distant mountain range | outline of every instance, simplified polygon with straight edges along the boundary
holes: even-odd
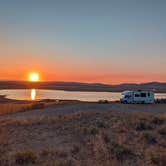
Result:
[[[151,82],[139,84],[122,84],[114,85],[95,83],[89,83],[71,82],[38,82],[32,83],[34,82],[16,81],[0,81],[0,89],[30,89],[34,88],[39,89],[47,89],[58,90],[77,91],[91,91],[116,92],[120,92],[126,90],[150,90],[156,92],[161,92],[166,93],[166,83],[155,82]]]

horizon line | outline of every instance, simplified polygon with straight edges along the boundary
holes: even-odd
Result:
[[[14,81],[19,82],[28,82],[33,84],[36,83],[42,83],[42,82],[44,83],[49,82],[47,83],[52,82],[57,82],[61,83],[59,82],[64,83],[75,83],[90,84],[98,84],[111,85],[115,85],[130,84],[139,84],[154,83],[166,83],[166,81],[153,81],[139,82],[130,82],[116,83],[111,83],[97,82],[92,82],[84,81],[86,82],[82,81],[84,82],[74,81],[49,81],[51,80],[46,81],[42,80],[44,81],[32,82],[31,82],[27,80],[5,80],[1,79],[3,80],[0,79],[0,82],[4,82],[8,81],[10,82]]]

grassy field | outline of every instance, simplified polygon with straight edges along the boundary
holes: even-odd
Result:
[[[56,116],[45,116],[26,118],[12,118],[0,119],[0,153],[1,151],[0,162],[0,166],[13,165],[11,166],[20,165],[55,166],[89,166],[93,165],[98,166],[125,166],[132,165],[137,166],[144,165],[151,166],[155,165],[164,166],[166,165],[166,114],[156,115],[148,113],[138,112],[129,113],[125,112],[98,111],[96,112],[81,112]]]

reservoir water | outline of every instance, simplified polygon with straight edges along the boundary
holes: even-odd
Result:
[[[56,99],[69,100],[73,100],[90,101],[106,100],[113,101],[120,100],[121,94],[120,92],[86,92],[72,91],[54,90],[49,90],[31,89],[24,89],[22,90],[0,90],[0,95],[6,95],[6,97],[10,99],[25,100],[31,100],[50,99]],[[166,93],[156,93],[155,96],[156,99],[166,98]]]

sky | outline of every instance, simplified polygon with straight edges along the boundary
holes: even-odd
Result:
[[[58,81],[95,82],[115,84],[124,83],[138,83],[155,81],[166,82],[166,0],[74,0],[0,0],[0,80],[26,80],[29,72],[39,72],[43,81]]]

